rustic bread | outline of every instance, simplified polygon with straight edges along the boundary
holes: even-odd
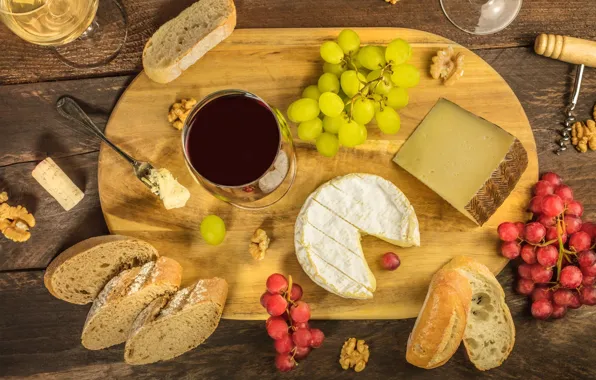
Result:
[[[169,21],[159,28],[147,43],[143,52],[143,65],[145,72],[149,78],[158,83],[168,83],[180,76],[182,72],[192,65],[206,53],[231,34],[236,24],[236,10],[233,0],[200,0],[182,12],[175,18]]]
[[[500,284],[490,270],[482,264],[470,258],[461,256],[455,258],[444,267],[454,270],[467,277],[472,289],[472,296],[471,309],[468,317],[466,330],[463,337],[463,341],[471,361],[479,370],[488,370],[499,366],[506,360],[513,348],[515,341],[515,328],[510,311],[505,301],[505,294]]]
[[[441,269],[433,276],[423,305],[407,343],[406,359],[409,363],[422,368],[431,369],[442,365],[449,360],[456,351],[460,344],[466,328],[466,323],[472,295],[472,290],[466,277],[455,270]]]
[[[225,280],[218,278],[207,280],[200,280],[194,284],[179,291],[170,298],[166,297],[161,297],[157,299],[141,312],[134,323],[132,330],[126,343],[124,358],[127,363],[136,365],[151,363],[174,358],[196,347],[206,340],[215,330],[219,322],[227,296],[228,286]]]
[[[109,280],[123,270],[138,266],[157,259],[159,255],[155,248],[148,243],[141,240],[124,236],[110,235],[91,238],[74,245],[57,256],[49,265],[44,276],[44,283],[49,292],[54,296],[65,301],[77,304],[86,304],[93,301]]]
[[[84,326],[82,336],[82,344],[87,348],[93,350],[101,349],[124,342],[128,336],[135,319],[142,310],[158,297],[175,293],[179,286],[181,281],[182,268],[178,262],[166,257],[160,257],[156,261],[148,262],[141,267],[137,267],[124,271],[109,281],[93,303]]]

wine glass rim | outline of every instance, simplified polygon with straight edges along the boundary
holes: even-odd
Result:
[[[523,5],[523,0],[519,0],[519,5],[514,15],[510,18],[509,22],[508,22],[499,28],[490,30],[483,32],[479,32],[466,29],[457,24],[454,19],[448,13],[444,4],[444,0],[440,0],[440,5],[443,13],[452,25],[464,32],[473,35],[488,35],[497,33],[505,29],[512,24],[519,14]],[[486,0],[486,3],[493,1],[494,0]]]
[[[36,8],[35,9],[24,12],[16,12],[5,9],[6,7],[5,2],[0,2],[0,13],[10,15],[15,15],[22,16],[30,14],[32,14],[47,6],[48,3],[49,2],[45,1]]]

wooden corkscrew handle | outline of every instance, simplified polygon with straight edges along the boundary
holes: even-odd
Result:
[[[577,64],[583,64],[592,67],[596,67],[596,41],[593,41],[565,36],[549,34],[540,34],[535,41],[534,49],[537,54],[562,61]]]

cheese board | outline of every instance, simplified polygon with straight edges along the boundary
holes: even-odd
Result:
[[[140,238],[153,244],[161,254],[178,260],[183,267],[183,286],[200,278],[223,277],[229,284],[229,294],[223,317],[230,319],[264,319],[268,316],[259,303],[262,285],[270,274],[277,272],[292,275],[294,281],[302,285],[314,319],[394,319],[415,317],[422,305],[432,274],[454,256],[467,255],[483,263],[494,273],[498,273],[508,261],[499,254],[496,228],[502,221],[523,219],[523,210],[530,197],[530,189],[539,176],[535,143],[529,123],[520,103],[503,78],[486,62],[472,52],[440,36],[416,30],[393,28],[355,28],[364,44],[384,44],[398,37],[407,40],[413,48],[412,62],[422,73],[420,84],[410,91],[410,104],[401,111],[402,127],[396,135],[384,135],[374,126],[369,129],[367,142],[355,148],[344,148],[333,158],[321,157],[312,143],[300,141],[296,136],[296,126],[292,125],[298,164],[296,180],[288,194],[274,206],[258,211],[241,210],[215,198],[193,180],[184,163],[180,133],[170,126],[166,117],[170,106],[179,99],[189,97],[200,99],[217,90],[239,88],[256,94],[284,112],[290,103],[299,97],[304,87],[314,83],[322,72],[319,48],[322,42],[335,38],[341,29],[253,29],[236,31],[173,82],[166,85],[151,82],[143,72],[130,85],[118,101],[106,128],[106,136],[136,157],[169,169],[192,194],[185,208],[169,211],[136,180],[129,167],[116,153],[102,147],[99,162],[99,189],[103,213],[111,232]],[[410,201],[416,212],[420,227],[420,247],[400,248],[371,236],[363,237],[362,248],[377,285],[374,298],[365,300],[345,299],[328,292],[310,280],[295,257],[294,227],[299,211],[313,190],[333,178],[351,173],[368,173],[383,177],[398,187]],[[438,195],[392,161],[398,150],[440,98],[445,98],[508,131],[520,141],[528,155],[528,166],[512,193],[492,217],[481,227],[455,209]],[[466,55],[466,73],[454,86],[448,87],[431,78],[428,71],[432,56],[449,45]],[[199,226],[204,216],[215,214],[225,220],[228,233],[220,246],[209,246],[201,238]],[[256,228],[265,229],[273,241],[263,261],[254,261],[248,250],[250,239]],[[395,271],[383,271],[380,263],[381,255],[388,251],[398,253],[402,265]]]

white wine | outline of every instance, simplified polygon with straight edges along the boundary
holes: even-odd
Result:
[[[92,23],[96,13],[99,0],[0,0],[0,19],[17,35],[28,42],[40,45],[61,45],[66,44],[81,36]]]

